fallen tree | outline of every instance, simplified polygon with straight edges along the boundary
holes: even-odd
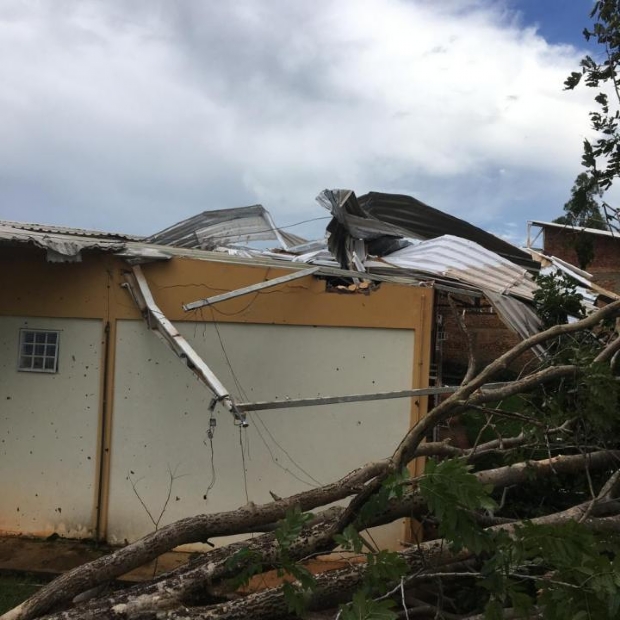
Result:
[[[620,446],[618,442],[618,383],[614,368],[620,345],[613,322],[620,314],[620,300],[577,322],[554,326],[520,343],[477,374],[470,370],[459,390],[435,406],[405,436],[393,454],[350,473],[335,483],[262,505],[250,504],[226,513],[198,515],[167,525],[138,541],[59,577],[23,604],[2,616],[2,620],[133,618],[142,620],[160,618],[280,618],[324,611],[343,620],[358,618],[434,617],[439,618],[578,617],[614,618],[620,608],[619,547],[616,536],[620,529]],[[264,532],[250,540],[212,549],[188,564],[148,582],[123,589],[99,588],[179,545],[252,532]],[[366,529],[407,517],[416,519],[428,540],[411,543],[396,553],[378,549],[367,539]],[[435,427],[457,415],[477,417],[483,421],[471,448],[461,449],[444,442],[427,441]],[[555,356],[501,388],[485,389],[485,385],[525,352],[538,345],[548,346]],[[282,584],[256,593],[239,590],[253,575],[276,568],[282,577]],[[306,568],[307,559],[332,552],[346,563],[344,567],[315,576]],[[425,474],[410,479],[406,465],[419,456],[427,459]],[[346,502],[342,507],[325,508],[337,501]]]

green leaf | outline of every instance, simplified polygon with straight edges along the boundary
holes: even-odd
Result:
[[[360,553],[363,547],[363,541],[354,525],[350,524],[343,530],[342,534],[338,534],[334,536],[334,541],[346,551],[352,551],[356,553]]]
[[[298,505],[289,509],[286,514],[284,519],[280,521],[274,534],[280,548],[284,551],[288,550],[299,536],[305,524],[313,518],[312,514],[302,512],[300,507]]]
[[[302,591],[289,582],[285,582],[283,586],[283,595],[289,612],[299,617],[303,617],[305,615],[307,608],[307,599],[303,591]]]
[[[419,489],[429,508],[439,521],[439,534],[449,540],[455,549],[466,547],[476,553],[483,551],[489,543],[489,536],[477,523],[473,515],[474,511],[482,509],[490,510],[495,508],[497,503],[489,496],[490,488],[482,484],[470,471],[471,467],[466,465],[462,460],[454,458],[436,463],[428,460],[425,472],[419,483]]]
[[[353,595],[351,603],[340,607],[340,614],[341,620],[395,620],[399,617],[391,608],[395,606],[393,600],[376,601],[367,597],[363,591],[358,591]]]
[[[485,620],[503,620],[503,606],[497,599],[491,598],[487,603],[485,607]]]

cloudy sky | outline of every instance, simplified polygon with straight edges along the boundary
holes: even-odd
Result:
[[[1,0],[0,5],[0,218],[61,224],[147,234],[203,210],[263,203],[281,226],[327,215],[313,200],[322,188],[350,188],[360,194],[370,190],[404,193],[518,242],[524,238],[527,219],[550,219],[560,214],[580,165],[581,142],[587,134],[592,92],[564,92],[561,84],[585,52],[581,32],[588,22],[589,0],[213,0]],[[299,235],[322,236],[325,220],[290,228]]]

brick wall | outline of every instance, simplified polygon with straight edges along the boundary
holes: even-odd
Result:
[[[474,349],[478,371],[483,368],[498,357],[520,342],[521,338],[506,326],[499,317],[492,306],[485,300],[481,300],[479,307],[467,308],[465,314],[465,323],[473,339]],[[466,367],[468,362],[468,350],[466,338],[459,327],[453,312],[445,296],[439,294],[437,302],[436,312],[442,315],[443,327],[443,338],[441,343],[443,367],[457,366]],[[531,356],[522,356],[522,359],[516,362],[512,370],[518,371],[524,363],[530,360]]]
[[[591,234],[594,245],[594,259],[587,265],[586,270],[592,274],[594,282],[605,288],[620,294],[620,238],[602,236]],[[546,227],[544,231],[544,251],[579,267],[579,263],[575,249],[575,242],[577,234],[587,234],[565,229]]]

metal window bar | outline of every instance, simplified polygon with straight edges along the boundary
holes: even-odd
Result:
[[[30,372],[56,373],[58,369],[59,331],[20,329],[19,355],[18,370]]]

